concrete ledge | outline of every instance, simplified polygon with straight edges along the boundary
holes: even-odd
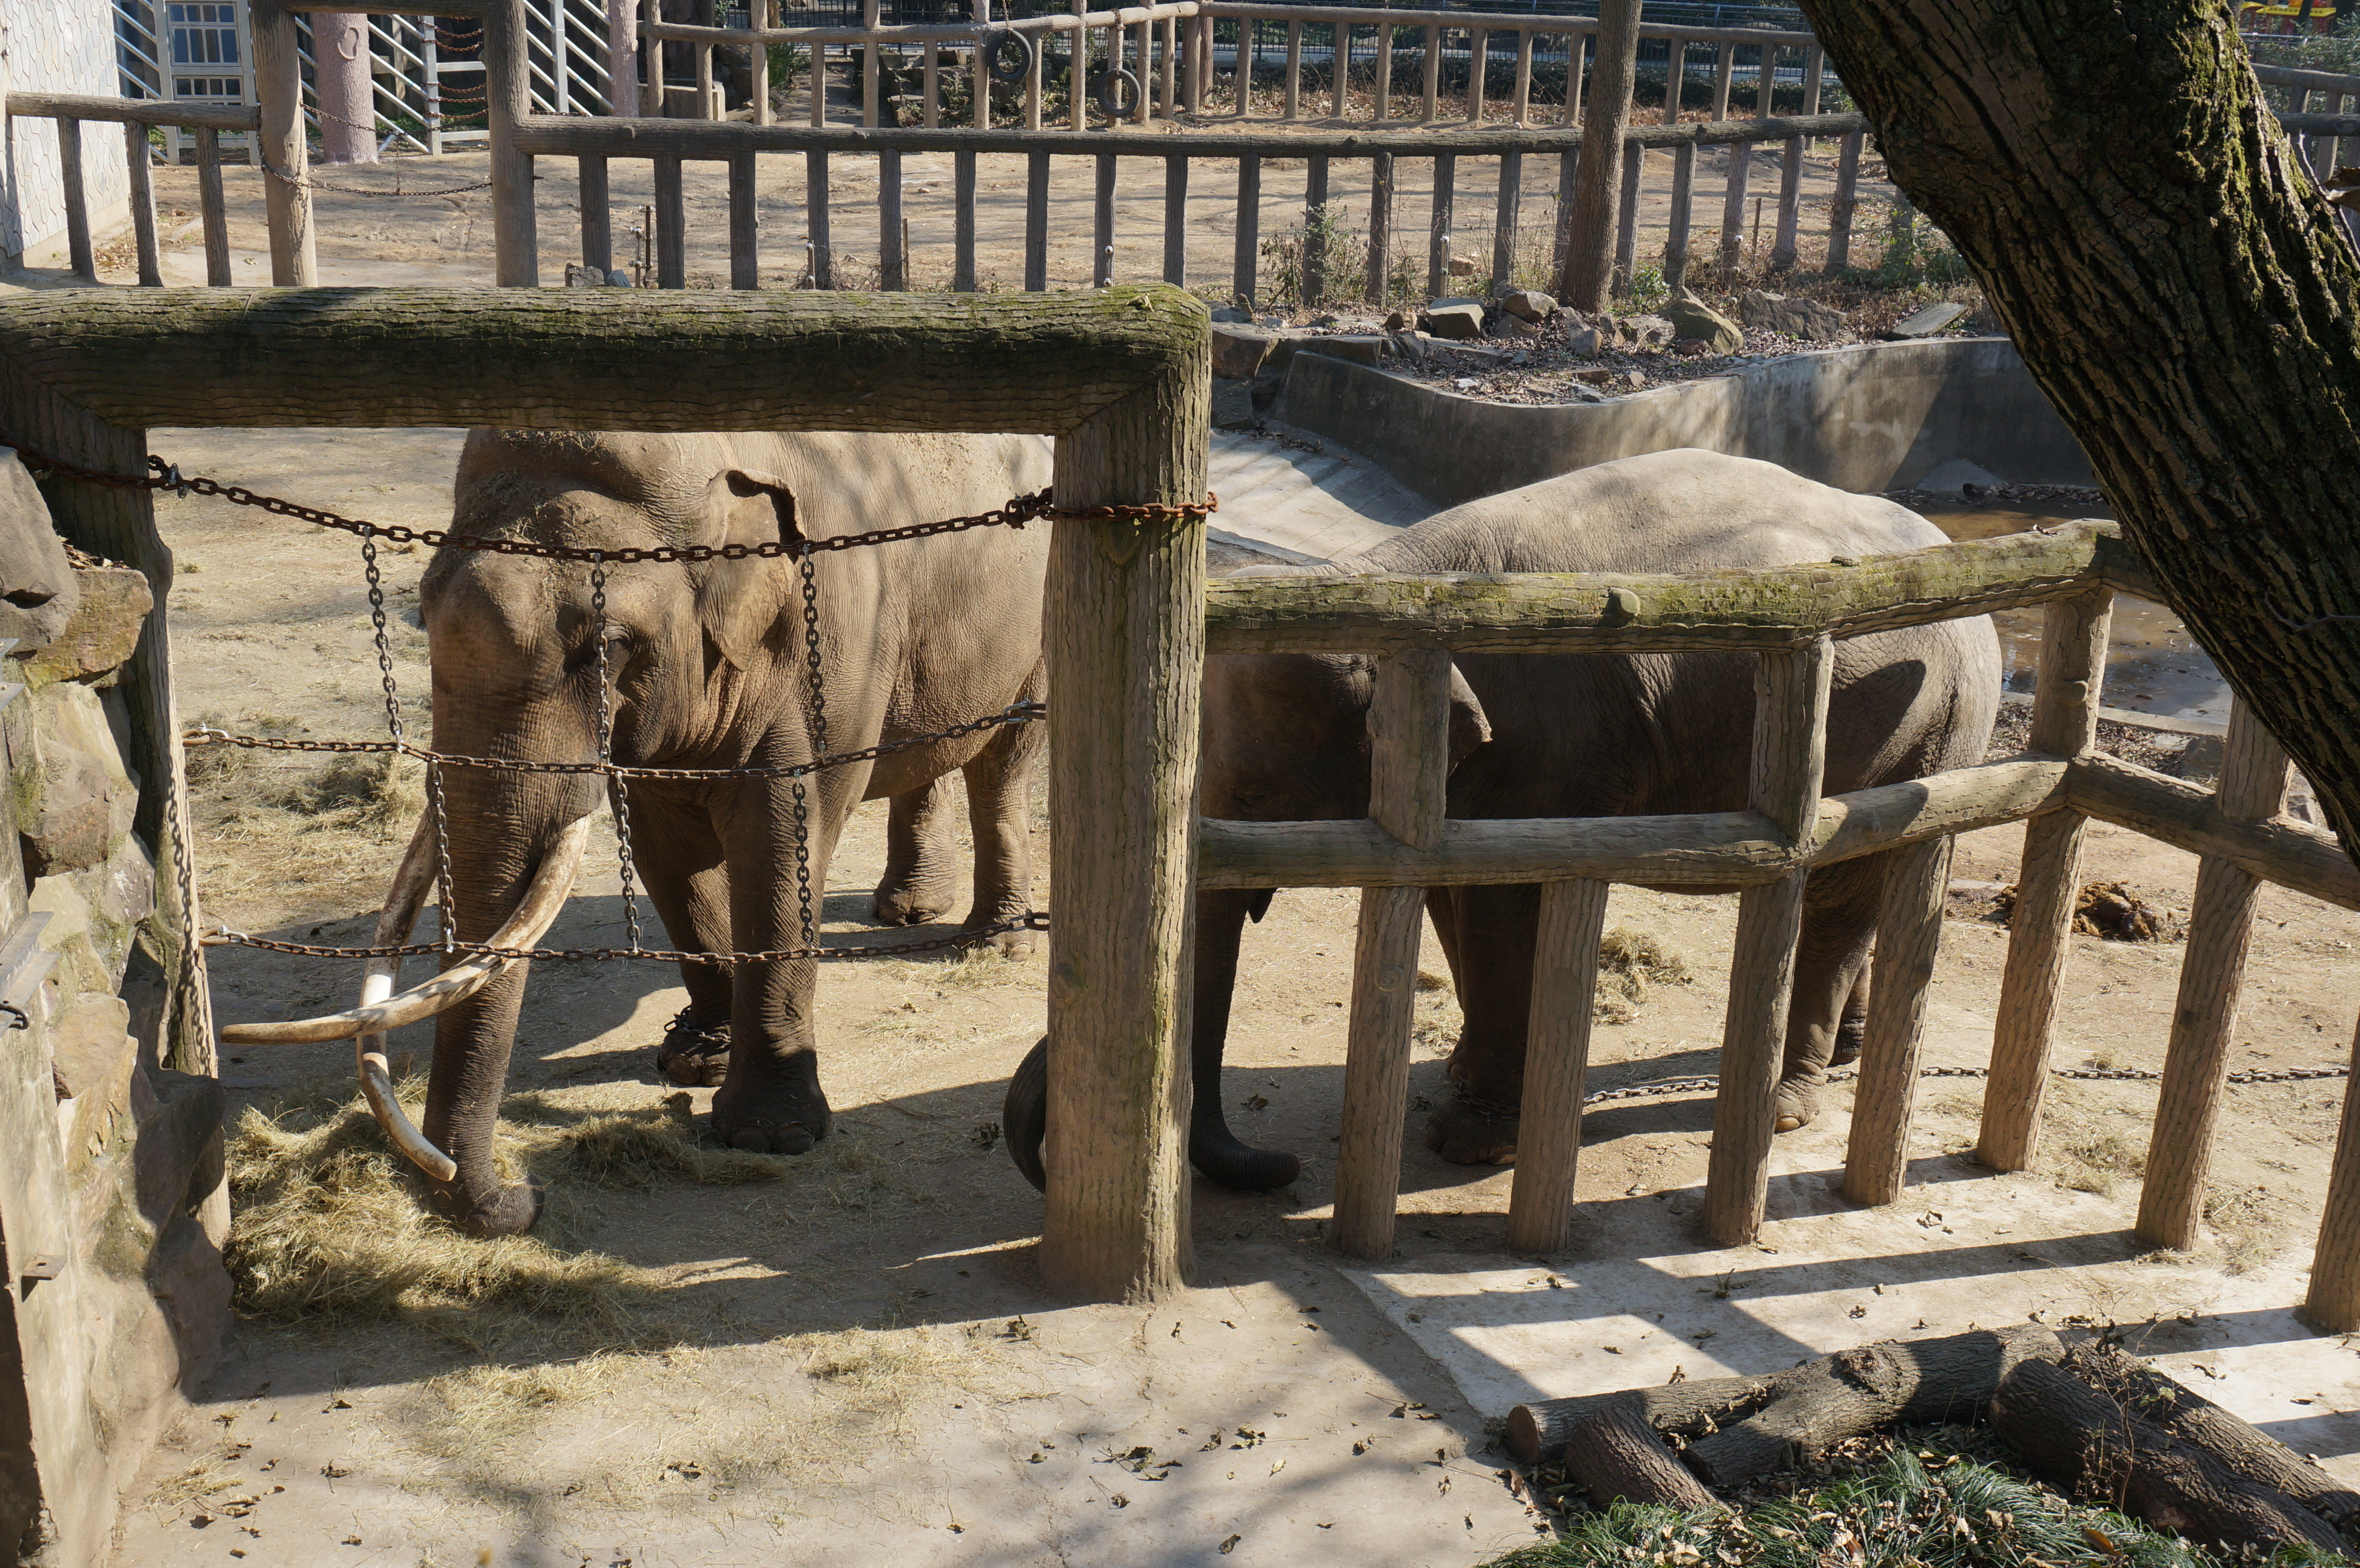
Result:
[[[2005,338],[1979,338],[1849,346],[1765,361],[1730,376],[1654,387],[1610,403],[1531,407],[1484,402],[1336,358],[1298,354],[1272,412],[1285,422],[1366,451],[1408,486],[1445,506],[1509,490],[1612,459],[1692,446],[1768,461],[1841,489],[1863,494],[1908,486],[1946,462],[1965,458],[2014,483],[2090,485],[2088,460]]]

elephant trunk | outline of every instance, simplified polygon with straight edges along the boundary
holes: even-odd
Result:
[[[1270,890],[1220,890],[1198,894],[1193,1010],[1192,1068],[1194,1100],[1190,1135],[1191,1163],[1208,1179],[1222,1186],[1251,1191],[1284,1187],[1296,1181],[1301,1170],[1298,1157],[1285,1151],[1256,1149],[1240,1141],[1229,1131],[1223,1110],[1220,1079],[1242,930],[1249,916],[1258,919],[1272,897]]]

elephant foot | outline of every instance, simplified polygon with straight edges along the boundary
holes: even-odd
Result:
[[[951,887],[912,880],[907,882],[880,884],[872,897],[872,916],[879,924],[886,926],[908,926],[926,924],[939,920],[951,909],[955,895]]]
[[[1779,1134],[1793,1131],[1810,1124],[1818,1115],[1818,1080],[1788,1079],[1780,1083],[1776,1093],[1775,1131]]]
[[[1259,1149],[1239,1140],[1225,1126],[1202,1126],[1192,1128],[1189,1148],[1191,1163],[1205,1178],[1224,1188],[1245,1191],[1268,1191],[1292,1185],[1301,1175],[1301,1162],[1295,1155],[1283,1150]]]
[[[1513,1166],[1515,1160],[1519,1115],[1514,1105],[1470,1096],[1463,1090],[1450,1103],[1431,1113],[1425,1133],[1425,1147],[1450,1162],[1468,1165]]]
[[[1038,933],[1028,925],[1018,923],[1014,929],[1001,931],[978,946],[978,951],[990,950],[1011,959],[1028,958],[1034,951]],[[987,910],[980,909],[971,912],[963,928],[970,931],[1028,920],[1032,912],[1027,905]]]
[[[793,1155],[806,1153],[832,1129],[832,1111],[814,1075],[806,1084],[785,1083],[732,1094],[727,1083],[715,1097],[711,1127],[718,1142],[746,1151]]]
[[[497,1187],[486,1197],[474,1201],[452,1186],[434,1190],[435,1207],[466,1236],[481,1239],[519,1236],[530,1231],[543,1212],[546,1192],[539,1180],[529,1180],[525,1182]]]
[[[694,1017],[694,1008],[684,1008],[671,1021],[657,1052],[657,1072],[669,1082],[685,1087],[718,1087],[725,1079],[730,1048],[728,1021],[700,1025]]]

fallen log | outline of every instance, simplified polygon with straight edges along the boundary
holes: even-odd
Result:
[[[1601,1509],[1620,1499],[1695,1512],[1723,1512],[1723,1505],[1684,1467],[1666,1440],[1632,1404],[1608,1404],[1593,1410],[1567,1433],[1563,1457],[1565,1469]]]
[[[1991,1405],[1992,1428],[2044,1479],[2076,1495],[2099,1501],[2203,1544],[2267,1549],[2305,1543],[2341,1552],[2345,1545],[2334,1529],[2286,1493],[2249,1481],[2203,1450],[2180,1441],[2089,1383],[2047,1361],[2027,1361],[2009,1371]]]
[[[2062,1365],[2070,1372],[2170,1435],[2206,1453],[2243,1478],[2287,1495],[2332,1524],[2348,1528],[2360,1522],[2360,1494],[2343,1486],[2317,1465],[2157,1368],[2114,1346],[2090,1344],[2072,1351]]]
[[[1815,1450],[1896,1421],[1936,1421],[1979,1412],[1989,1403],[2009,1368],[2028,1358],[2060,1360],[2065,1348],[2050,1331],[2034,1324],[1907,1342],[1889,1341],[1852,1349],[1770,1375],[1710,1379],[1519,1405],[1510,1412],[1505,1433],[1511,1452],[1528,1465],[1557,1458],[1574,1427],[1602,1408],[1626,1407],[1659,1432],[1692,1439],[1687,1460],[1713,1486],[1732,1486],[1784,1463],[1793,1450]]]

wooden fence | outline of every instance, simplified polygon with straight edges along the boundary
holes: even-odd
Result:
[[[199,201],[209,286],[233,284],[219,142],[222,131],[251,133],[260,123],[260,110],[248,106],[213,106],[77,95],[9,93],[5,103],[9,116],[47,117],[57,122],[64,191],[70,267],[74,276],[93,284],[99,281],[83,178],[82,125],[85,122],[122,124],[129,177],[129,199],[138,283],[151,287],[161,286],[159,243],[151,173],[149,127],[169,126],[193,131],[199,174]]]
[[[1814,866],[1890,851],[1842,1191],[1857,1203],[1887,1204],[1902,1195],[1928,987],[1939,945],[1953,836],[2021,820],[2027,828],[1976,1154],[1995,1171],[2028,1169],[2038,1147],[2088,820],[2112,822],[2202,856],[2136,1231],[2147,1242],[2181,1249],[2196,1243],[2258,884],[2267,882],[2360,909],[2360,876],[2328,832],[2284,818],[2289,759],[2242,705],[2234,708],[2220,784],[2212,791],[2098,753],[2093,746],[2114,593],[2159,596],[2111,525],[2081,524],[2051,536],[2018,535],[1863,561],[1705,576],[1535,575],[1218,581],[1208,588],[1207,652],[1355,651],[1381,654],[1371,715],[1371,807],[1366,822],[1200,822],[1196,877],[1204,888],[1361,887],[1333,1234],[1349,1254],[1382,1258],[1393,1246],[1410,1051],[1423,890],[1444,885],[1541,883],[1543,892],[1520,1136],[1506,1240],[1515,1250],[1555,1251],[1568,1245],[1599,944],[1609,884],[1742,887],[1702,1220],[1714,1242],[1744,1245],[1762,1225],[1804,878]],[[1748,809],[1712,814],[1546,821],[1447,821],[1444,811],[1450,653],[1748,652],[1759,656]],[[1832,643],[1844,637],[2038,604],[2048,614],[2027,753],[1914,781],[1821,797]],[[2360,1328],[2360,1101],[2348,1094],[2306,1310],[2331,1330]]]

